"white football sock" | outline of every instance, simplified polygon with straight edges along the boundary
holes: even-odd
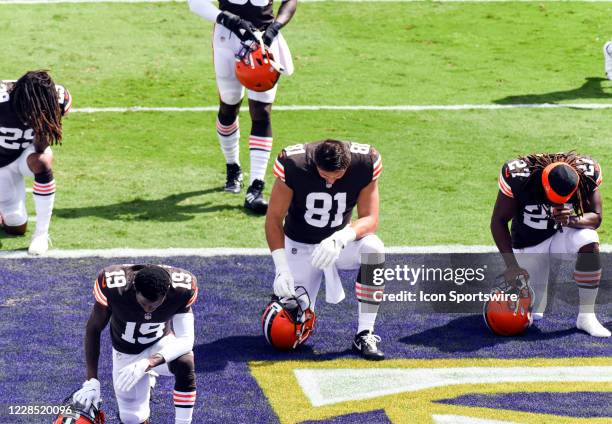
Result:
[[[55,194],[55,183],[53,179],[49,182],[44,184],[35,182],[33,186],[33,190],[36,215],[36,224],[34,237],[48,233],[54,204]]]
[[[192,420],[193,408],[196,398],[196,392],[182,392],[175,390],[173,392],[173,396],[175,407],[175,424],[191,424]]]
[[[239,159],[239,141],[240,137],[239,120],[237,117],[236,120],[233,124],[226,126],[221,124],[218,119],[216,125],[219,142],[227,164],[240,164]]]
[[[256,179],[264,181],[266,171],[272,147],[273,139],[272,137],[263,137],[252,135],[249,136],[250,159],[251,163],[250,168],[250,185]]]

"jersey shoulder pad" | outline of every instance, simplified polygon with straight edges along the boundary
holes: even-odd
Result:
[[[197,279],[195,275],[189,271],[181,268],[167,266],[161,265],[168,270],[171,278],[172,289],[177,293],[180,298],[184,300],[184,306],[187,308],[193,305],[197,299],[198,291]]]
[[[61,85],[56,84],[56,88],[58,96],[58,100],[63,116],[69,113],[71,109],[72,105],[72,97],[67,88]]]
[[[370,177],[368,181],[378,180],[383,168],[382,163],[382,158],[379,152],[372,146],[368,144],[349,142],[349,146],[352,158],[351,163],[356,164],[361,168],[365,166]]]
[[[129,277],[127,274],[125,266],[117,265],[112,265],[103,269],[99,274],[94,283],[94,287],[93,291],[96,301],[104,306],[109,306],[113,297],[121,295],[129,286]]]
[[[602,183],[602,170],[600,164],[594,159],[590,157],[586,156],[582,156],[576,161],[576,166],[582,173],[586,178],[589,189],[593,191],[597,189]]]
[[[503,194],[512,198],[514,197],[519,187],[528,179],[531,174],[529,167],[526,161],[521,158],[511,159],[503,164],[498,180],[498,185]]]
[[[304,164],[306,155],[306,144],[295,144],[297,145],[292,145],[285,148],[280,152],[274,164],[273,171],[275,176],[284,182],[290,185],[292,170]]]

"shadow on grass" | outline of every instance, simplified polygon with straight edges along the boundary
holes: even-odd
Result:
[[[73,219],[87,217],[96,217],[109,220],[132,221],[146,221],[177,222],[192,220],[195,214],[199,214],[238,209],[242,211],[242,198],[236,197],[237,205],[215,204],[208,202],[202,202],[191,204],[180,204],[188,199],[215,193],[223,193],[221,188],[210,189],[173,194],[160,199],[142,199],[138,198],[120,203],[90,206],[78,208],[54,208],[54,215],[64,219]]]
[[[529,94],[509,96],[492,101],[497,104],[538,104],[553,103],[571,100],[584,99],[612,99],[612,87],[609,92],[605,92],[602,87],[602,82],[609,80],[599,77],[588,77],[584,83],[579,87],[574,89],[563,91],[557,91],[539,94]]]

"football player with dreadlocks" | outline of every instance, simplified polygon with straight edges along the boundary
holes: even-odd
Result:
[[[507,267],[504,275],[507,281],[513,281],[520,275],[527,276],[535,294],[533,319],[541,319],[546,305],[551,254],[578,254],[575,265],[574,276],[579,295],[579,311],[576,323],[577,328],[597,337],[610,337],[611,333],[597,319],[594,309],[601,277],[601,269],[599,253],[599,238],[596,230],[602,222],[602,197],[598,189],[603,180],[600,165],[592,158],[570,152],[551,154],[534,154],[507,161],[503,166],[498,180],[499,190],[491,221],[492,235]],[[508,223],[512,219],[511,231],[508,230]]]
[[[292,73],[293,65],[289,49],[280,31],[292,19],[297,7],[297,0],[282,0],[276,16],[274,16],[272,0],[219,0],[219,9],[209,0],[189,0],[190,9],[203,18],[216,24],[214,29],[213,42],[214,64],[220,104],[216,124],[217,135],[226,163],[226,175],[225,192],[240,193],[243,179],[239,158],[240,129],[238,116],[245,89],[236,76],[236,57],[243,47],[243,43],[251,43],[255,41],[255,31],[262,32],[262,40],[277,62],[281,64],[287,75]],[[265,174],[272,148],[271,109],[276,96],[277,84],[270,89],[263,91],[248,90],[248,103],[252,124],[249,139],[250,161],[250,180],[244,204],[246,209],[256,214],[265,215],[268,205],[263,196]]]
[[[49,241],[48,234],[55,196],[55,183],[52,169],[53,155],[51,149],[52,145],[62,143],[62,117],[70,110],[72,99],[67,89],[60,85],[56,85],[47,71],[38,70],[28,72],[16,81],[0,81],[0,224],[6,233],[13,235],[25,235],[28,218],[25,205],[25,186],[24,177],[34,177],[33,191],[36,214],[36,227],[28,250],[30,254],[39,255],[46,253]]]
[[[377,150],[369,145],[335,140],[325,140],[317,142],[286,147],[279,155],[274,165],[274,173],[277,178],[272,189],[270,207],[267,214],[265,227],[267,240],[276,269],[273,293],[280,298],[296,298],[296,287],[302,286],[308,295],[312,311],[324,275],[325,277],[327,303],[339,303],[345,296],[336,270],[359,270],[355,285],[355,294],[359,303],[357,330],[351,347],[367,360],[382,360],[385,356],[378,346],[381,340],[373,331],[384,289],[384,282],[377,283],[374,277],[376,270],[384,267],[384,244],[375,233],[378,225],[379,200],[378,179],[382,171],[382,159]],[[351,222],[352,212],[357,207],[357,219]]]

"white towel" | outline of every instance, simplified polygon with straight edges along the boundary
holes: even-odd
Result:
[[[342,301],[345,297],[345,293],[343,289],[340,277],[336,265],[331,265],[323,270],[325,279],[326,301],[328,303],[336,304]]]

